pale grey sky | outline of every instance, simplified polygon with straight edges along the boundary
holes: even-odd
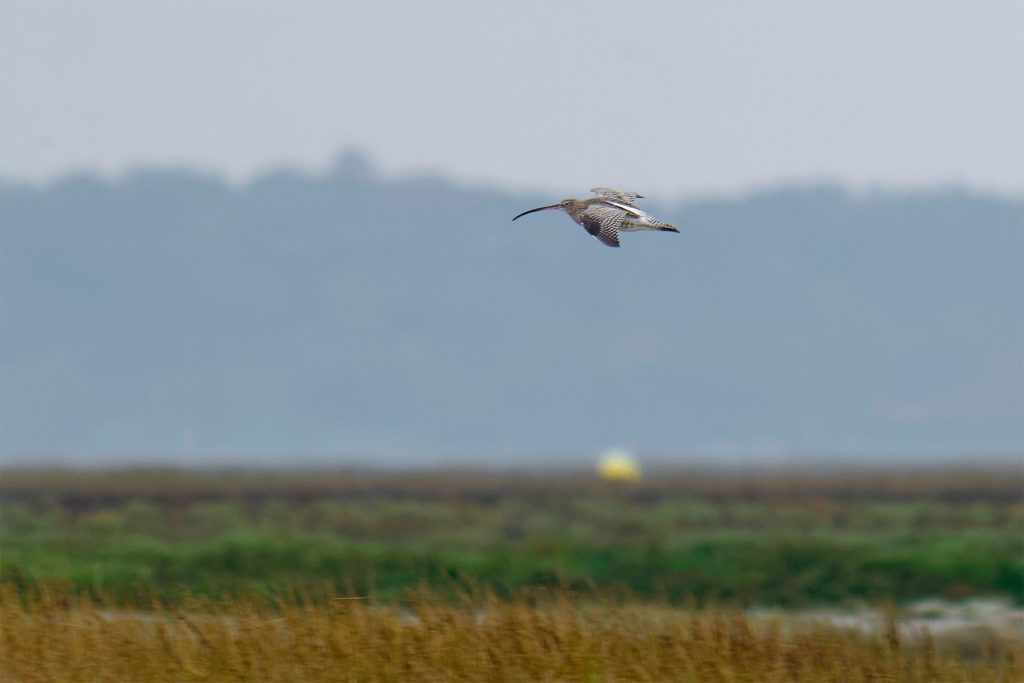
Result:
[[[427,2],[49,2],[0,0],[0,176],[41,181],[70,170],[93,169],[116,175],[136,165],[183,165],[220,172],[240,181],[278,164],[320,171],[345,147],[360,148],[388,174],[438,170],[461,181],[573,195],[594,185],[620,186],[665,199],[707,192],[731,192],[791,181],[837,180],[856,186],[930,186],[957,183],[1000,192],[1024,192],[1024,2],[1014,1],[846,2]]]

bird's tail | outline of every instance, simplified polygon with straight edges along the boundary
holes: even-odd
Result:
[[[676,227],[658,219],[650,216],[645,216],[642,222],[645,223],[648,229],[657,229],[657,230],[674,232],[678,233],[679,231]]]

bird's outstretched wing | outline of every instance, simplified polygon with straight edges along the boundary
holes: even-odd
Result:
[[[637,198],[643,198],[643,195],[632,192],[624,192],[608,188],[602,188],[592,188],[591,192],[600,197],[606,197],[618,200],[628,204],[633,204]]]
[[[619,247],[618,231],[626,214],[624,210],[602,203],[596,203],[587,207],[580,216],[580,223],[590,234],[609,247]]]

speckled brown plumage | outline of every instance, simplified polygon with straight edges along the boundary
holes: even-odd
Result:
[[[657,230],[674,232],[678,233],[678,229],[651,216],[635,205],[635,200],[644,197],[637,193],[620,191],[607,188],[593,188],[596,197],[585,199],[566,199],[557,204],[535,208],[521,213],[513,218],[513,220],[530,213],[550,209],[559,209],[564,211],[590,234],[607,246],[620,247],[618,232],[622,231]]]

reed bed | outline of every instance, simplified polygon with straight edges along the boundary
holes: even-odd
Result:
[[[803,621],[752,618],[738,612],[709,608],[683,610],[622,599],[584,598],[560,591],[530,591],[509,602],[483,592],[453,604],[421,591],[391,605],[325,594],[314,597],[294,590],[285,598],[194,599],[173,609],[153,600],[145,611],[49,586],[22,589],[8,583],[0,588],[2,598],[0,672],[4,680],[27,681],[785,681],[1016,681],[1024,680],[1024,656],[1019,642],[991,637],[968,656],[923,634],[911,641],[901,635],[891,615],[875,632]]]

